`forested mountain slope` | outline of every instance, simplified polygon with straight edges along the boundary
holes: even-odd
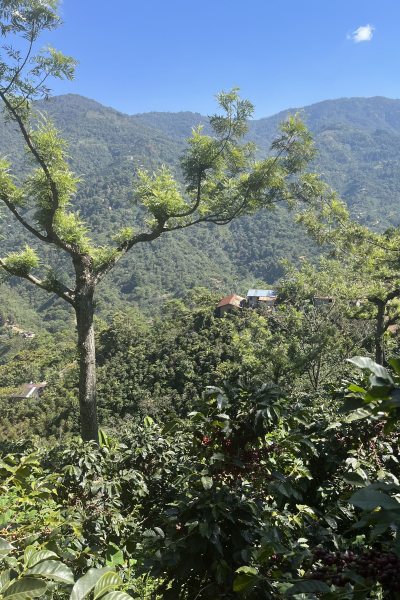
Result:
[[[278,123],[286,118],[287,114],[302,111],[307,117],[307,124],[314,136],[315,144],[319,151],[316,167],[322,174],[322,178],[337,191],[353,210],[354,214],[370,226],[379,225],[379,229],[398,224],[397,207],[400,197],[400,100],[381,97],[371,98],[345,98],[325,101],[301,108],[290,108],[267,118],[251,121],[249,125],[249,139],[254,140],[263,151],[267,151],[270,143],[274,139]],[[208,118],[197,113],[184,112],[176,113],[163,113],[151,112],[131,116],[132,120],[165,132],[176,140],[181,140],[190,135],[191,128],[203,124],[205,132],[209,133]],[[379,218],[374,215],[379,210]]]
[[[382,97],[362,98],[344,98],[333,100],[327,100],[303,107],[288,108],[274,115],[249,122],[250,136],[258,142],[261,147],[266,147],[273,138],[278,124],[282,120],[286,118],[287,113],[295,113],[301,110],[307,117],[307,125],[314,133],[330,124],[346,123],[358,128],[373,131],[380,128],[392,133],[400,133],[400,100]],[[200,114],[186,111],[176,113],[164,112],[151,112],[132,115],[130,119],[164,132],[175,139],[179,140],[189,136],[192,127],[202,123],[206,132],[210,131],[208,124],[208,117]]]
[[[270,285],[280,276],[279,260],[284,257],[295,263],[302,256],[315,256],[319,252],[294,223],[293,216],[280,209],[273,214],[266,212],[237,220],[227,227],[200,227],[164,236],[152,243],[136,247],[101,285],[98,295],[98,315],[106,319],[117,308],[135,304],[150,315],[158,313],[167,299],[181,296],[190,288],[200,285],[221,293],[243,292],[262,281]],[[205,122],[205,132],[209,130],[206,118],[194,113],[149,113],[130,117],[81,96],[69,94],[57,97],[50,103],[38,102],[38,109],[53,117],[68,143],[72,169],[82,177],[75,202],[99,244],[106,244],[120,227],[130,225],[141,226],[143,216],[141,209],[129,203],[138,168],[153,169],[165,163],[178,175],[179,156],[192,127]],[[316,165],[323,177],[350,205],[355,215],[373,227],[380,228],[398,224],[397,204],[400,186],[400,100],[352,98],[323,102],[304,108],[320,154]],[[35,325],[40,321],[50,332],[74,327],[72,312],[58,300],[32,288],[27,283],[12,280],[5,296],[24,298],[21,306],[27,306],[25,328],[32,323],[32,315],[37,314]],[[0,121],[0,156],[9,156],[15,176],[22,177],[25,170],[23,148],[17,132]],[[255,140],[264,154],[274,136],[277,124],[288,112],[251,122],[249,137]],[[7,216],[0,222],[3,254],[31,239]],[[43,264],[55,264],[66,281],[72,274],[54,249],[43,250]],[[15,309],[7,302],[2,311],[4,317],[15,318]],[[18,319],[24,319],[20,309]]]

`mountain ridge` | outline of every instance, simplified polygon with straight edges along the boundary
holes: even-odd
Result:
[[[303,112],[307,117],[306,123],[313,132],[317,131],[319,127],[332,123],[349,123],[362,129],[373,131],[378,128],[382,128],[394,133],[400,133],[400,99],[393,99],[380,96],[371,97],[354,97],[325,100],[302,107],[291,107],[269,116],[256,119],[249,121],[249,136],[267,135],[269,142],[278,124],[289,113]],[[193,113],[189,111],[180,111],[175,113],[151,111],[152,112],[131,115],[131,119],[141,122],[159,129],[164,120],[169,126],[165,125],[163,131],[171,133],[171,122],[180,120],[196,126],[199,116],[202,122],[206,123],[208,117],[199,113]],[[389,122],[383,115],[377,116],[371,115],[371,111],[379,109],[382,113],[384,107],[391,109],[391,117]],[[329,113],[334,112],[335,116],[325,116]],[[353,110],[356,105],[358,110]],[[189,129],[186,134],[190,135]]]
[[[298,264],[302,255],[312,260],[321,252],[294,223],[294,216],[279,207],[274,214],[264,211],[235,220],[228,227],[195,227],[137,247],[123,259],[98,290],[98,316],[107,320],[115,309],[135,305],[149,315],[157,315],[167,300],[181,297],[191,288],[199,285],[226,295],[230,293],[246,293],[246,287],[271,287],[282,272],[279,261],[283,258]],[[153,171],[165,163],[180,179],[179,156],[185,146],[183,140],[203,116],[198,113],[147,113],[129,116],[76,93],[54,97],[51,103],[40,102],[35,105],[53,119],[69,145],[70,168],[83,176],[73,203],[88,225],[97,244],[104,246],[111,242],[111,235],[123,226],[143,227],[144,210],[129,203],[139,168]],[[400,134],[400,100],[375,97],[371,99],[328,100],[306,108],[310,113],[309,121],[319,155],[314,167],[322,173],[323,179],[347,201],[354,218],[376,230],[398,225],[398,206],[400,199]],[[27,297],[43,326],[51,331],[73,328],[72,316],[57,298],[50,301],[47,295],[14,278],[3,297],[19,297],[25,307]],[[21,140],[14,128],[0,121],[0,156],[9,155],[16,178],[23,178],[26,172],[25,157]],[[287,110],[250,123],[249,139],[253,139],[265,153],[276,132],[276,125]],[[4,236],[2,254],[14,251],[26,243],[37,243],[6,214],[0,225],[0,234]],[[51,247],[41,247],[42,264],[52,264],[67,283],[72,275],[68,261],[63,261]],[[25,322],[18,316],[21,327],[30,328],[33,319],[28,316]],[[203,130],[211,131],[207,122]]]

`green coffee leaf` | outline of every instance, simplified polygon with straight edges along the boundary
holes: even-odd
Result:
[[[345,402],[339,409],[339,414],[343,414],[347,412],[353,411],[360,408],[365,407],[366,403],[365,404],[364,399],[356,398],[348,398]]]
[[[362,369],[368,369],[378,377],[393,383],[392,379],[386,369],[380,365],[374,362],[371,358],[365,357],[354,357],[347,360]]]
[[[114,544],[110,542],[107,548],[106,553],[106,563],[108,566],[112,566],[118,564],[123,564],[124,562],[123,554],[121,550]]]
[[[350,503],[364,510],[371,511],[379,507],[388,510],[396,509],[400,511],[400,503],[392,497],[384,493],[366,487],[355,492],[348,501]]]
[[[25,600],[28,598],[37,598],[43,595],[47,589],[46,583],[42,580],[28,577],[23,577],[25,578],[15,580],[6,590],[3,594],[3,597],[9,600]]]
[[[329,516],[324,516],[325,521],[326,521],[331,528],[336,529],[337,527],[337,523],[335,519]]]
[[[39,575],[46,578],[65,583],[70,584],[74,584],[74,578],[73,573],[69,567],[62,563],[58,561],[51,560],[47,560],[43,562],[40,562],[31,568],[27,570],[27,575]]]
[[[241,566],[243,567],[239,567],[236,571],[236,573],[243,573],[256,575],[258,570],[253,567],[247,566]]]
[[[102,600],[132,600],[132,597],[125,593],[126,592],[115,591],[109,593],[102,597]]]
[[[108,572],[113,571],[112,567],[107,566],[100,569],[91,569],[82,577],[76,582],[73,588],[71,593],[70,600],[83,600],[91,591],[95,586],[98,581],[104,574]]]
[[[37,550],[34,546],[28,545],[30,546],[27,546],[24,552],[24,564],[27,565],[28,565],[29,561],[31,556],[37,552]]]
[[[203,476],[201,479],[203,487],[207,490],[212,488],[213,482],[213,481],[211,477],[209,477]]]
[[[38,563],[52,558],[58,559],[58,558],[57,554],[51,551],[47,550],[43,550],[37,551],[34,547],[34,552],[29,554],[31,555],[30,556],[27,563],[27,568],[32,567]],[[26,556],[26,552],[25,550],[25,554]]]
[[[121,578],[114,572],[108,572],[103,575],[98,581],[95,586],[94,591],[93,600],[95,600],[101,596],[107,591],[109,591],[114,588],[122,584]]]
[[[0,559],[6,556],[13,550],[14,550],[14,546],[7,541],[1,538],[0,539]]]
[[[369,481],[362,478],[358,473],[352,472],[351,473],[347,473],[343,475],[343,480],[347,483],[354,486],[361,487],[365,487],[369,482]]]
[[[400,358],[391,358],[389,361],[389,363],[398,375],[400,375]]]
[[[240,592],[245,593],[250,591],[255,584],[259,580],[259,576],[249,573],[240,573],[235,579],[233,583],[233,592]]]
[[[3,571],[0,575],[0,592],[10,584],[10,582],[18,576],[17,572],[11,569],[10,569]],[[4,594],[4,590],[2,593]]]
[[[330,592],[329,586],[325,583],[321,581],[311,581],[307,580],[305,581],[301,581],[296,583],[285,591],[284,594],[286,596],[291,596],[296,594],[305,593],[311,593],[320,592],[325,593]]]

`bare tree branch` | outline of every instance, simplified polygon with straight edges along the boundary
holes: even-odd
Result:
[[[31,233],[36,237],[42,241],[49,243],[54,243],[54,241],[43,235],[28,223],[27,222],[18,211],[16,207],[13,203],[9,201],[7,197],[1,194],[0,198],[6,205],[12,213],[23,226]]]
[[[161,234],[165,232],[164,225],[165,221],[161,221],[158,225],[152,232],[139,234],[127,242],[118,247],[117,250],[118,254],[110,261],[98,270],[93,279],[95,286],[102,280],[131,248],[135,245],[139,243],[152,241],[158,238]]]
[[[33,35],[31,36],[30,45],[28,51],[28,52],[23,63],[13,76],[9,84],[6,89],[2,90],[4,94],[7,94],[10,89],[15,81],[16,79],[22,71],[26,64],[28,60],[32,50],[34,40],[34,36]]]

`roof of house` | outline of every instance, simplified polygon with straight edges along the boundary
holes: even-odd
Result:
[[[46,387],[48,383],[43,383],[39,384],[25,384],[21,387],[19,391],[13,394],[12,393],[12,397],[17,398],[28,398],[32,396],[38,391],[42,388]]]
[[[243,298],[235,294],[232,295],[224,298],[223,298],[218,305],[217,308],[222,307],[226,305],[240,306],[240,302],[244,299]]]
[[[256,297],[276,297],[276,293],[272,290],[252,289],[250,289],[247,294],[248,298],[249,296]]]

